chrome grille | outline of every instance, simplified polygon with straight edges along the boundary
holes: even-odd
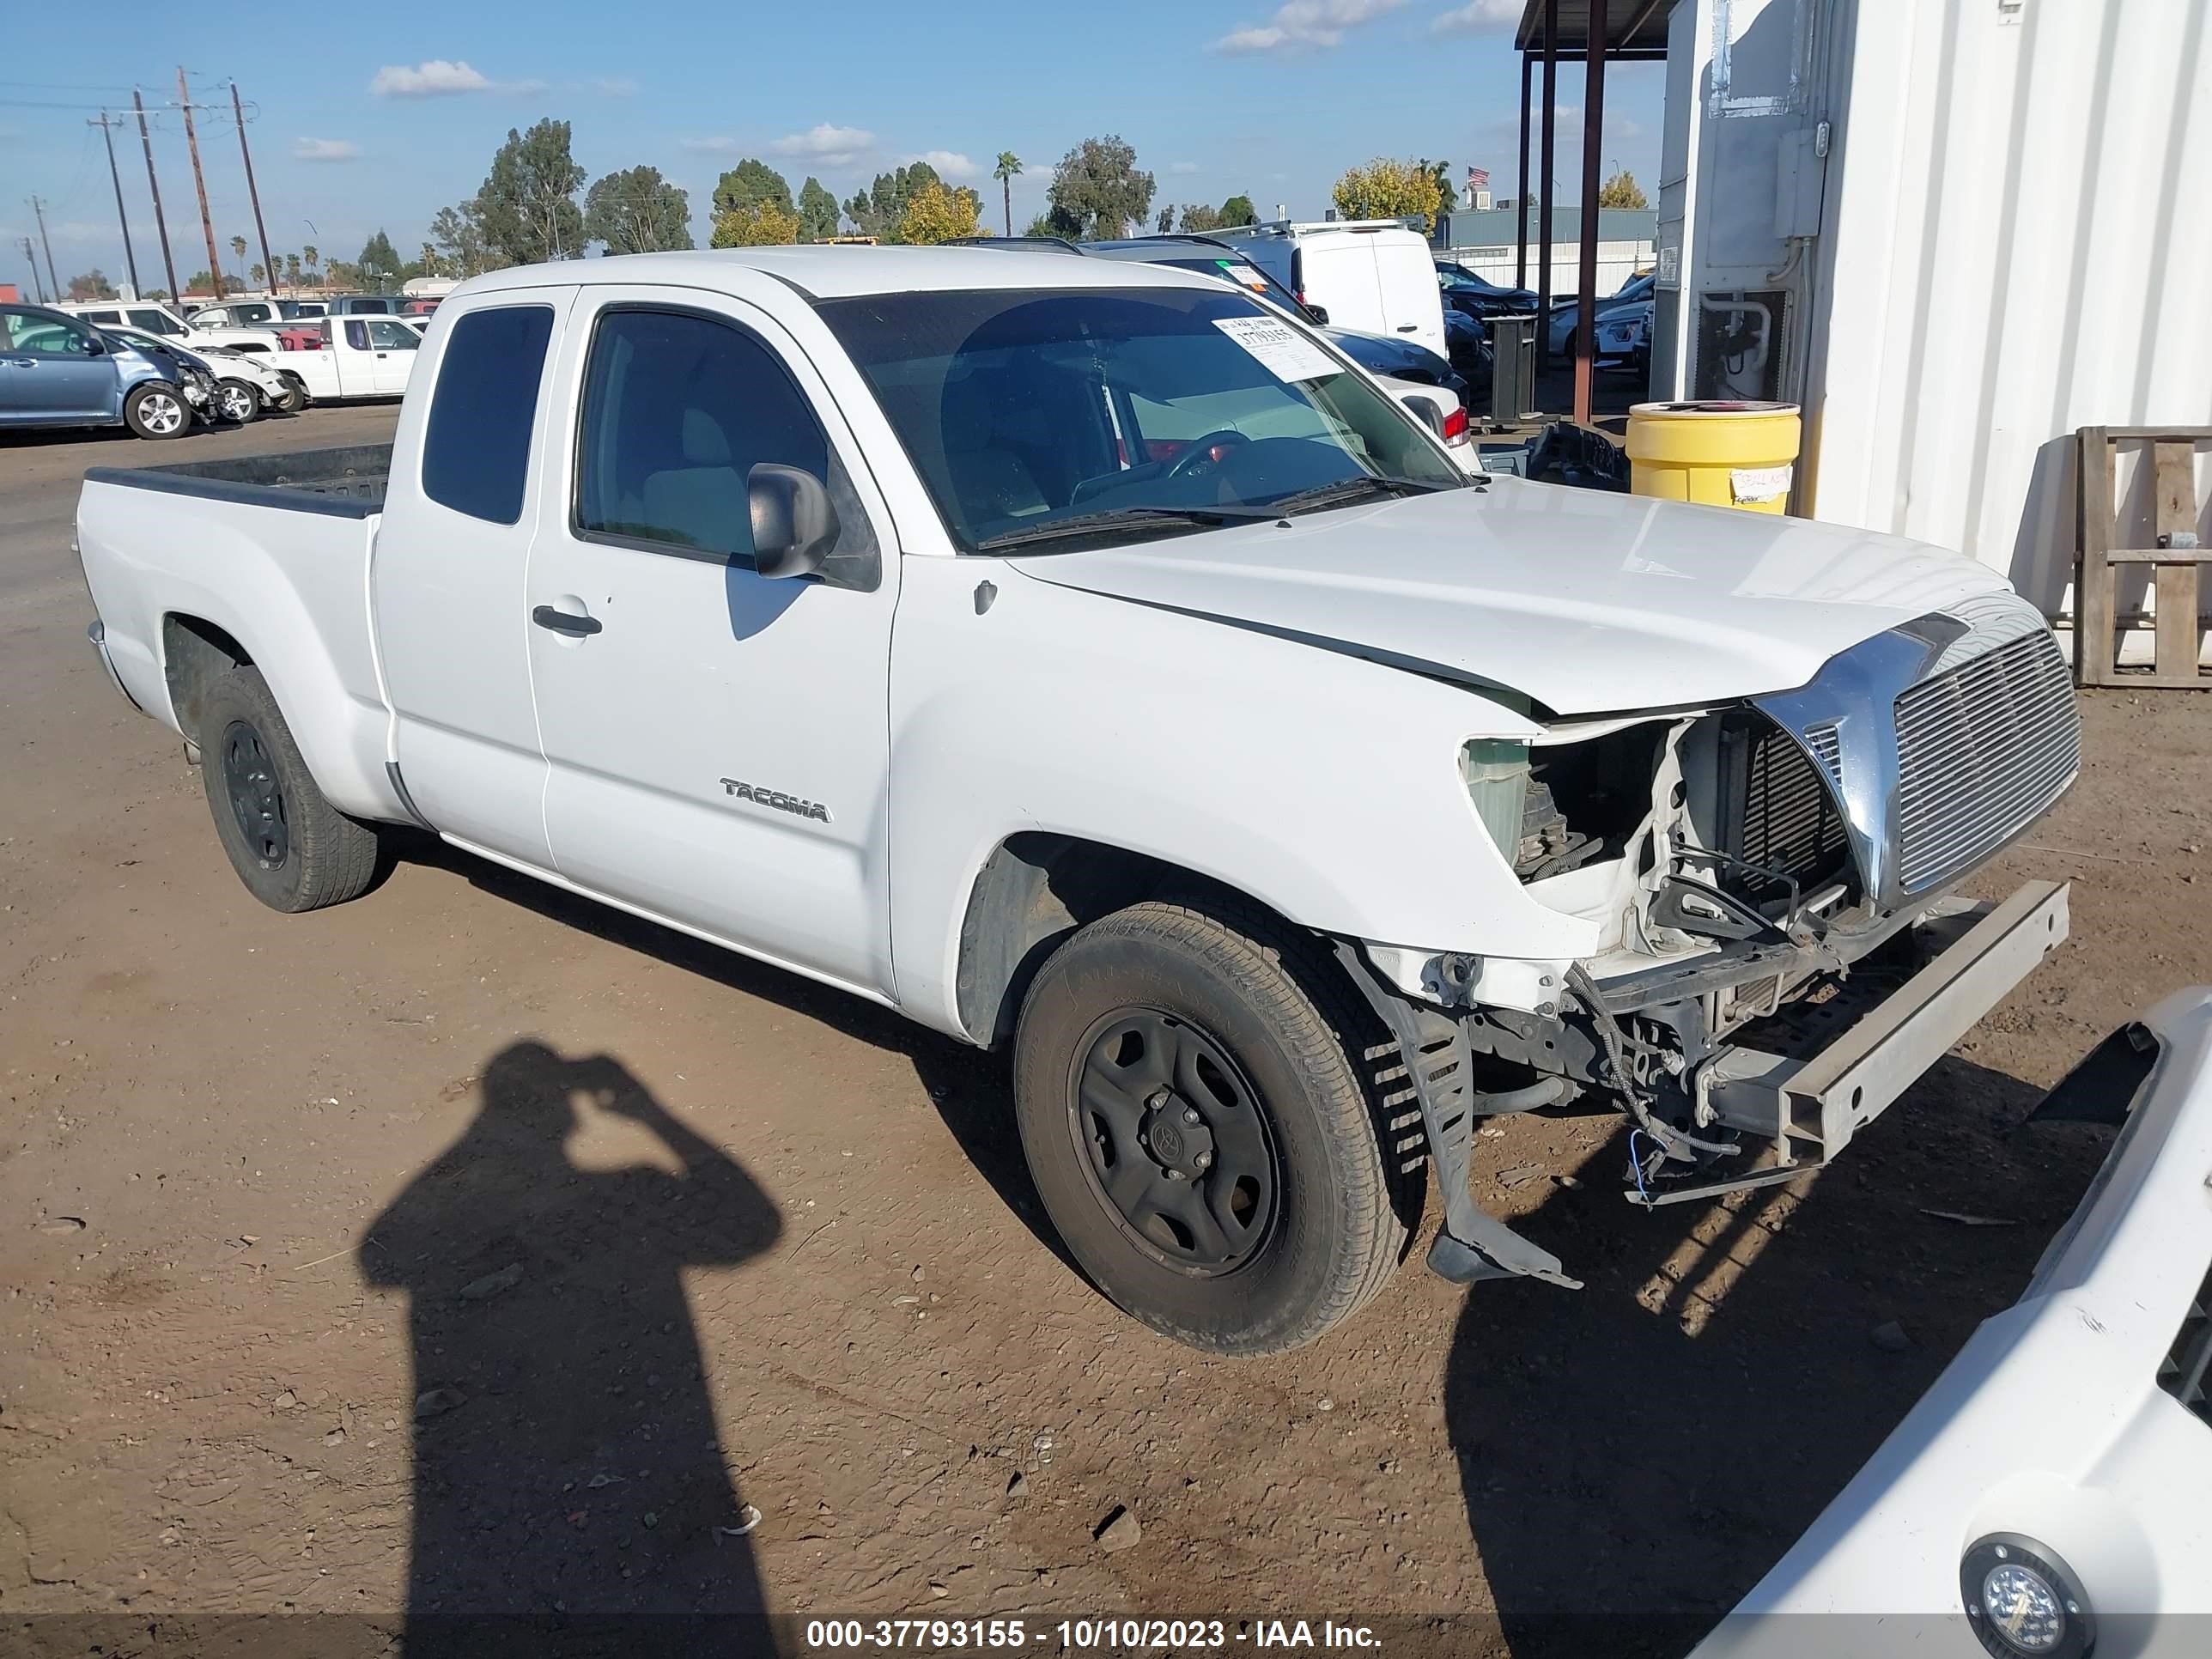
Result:
[[[2212,1402],[2207,1402],[2208,1370],[2212,1370],[2212,1275],[2209,1275],[2192,1302],[2168,1353],[2160,1364],[2158,1385],[2205,1422],[2212,1424]]]
[[[1894,702],[1899,773],[1897,814],[1901,886],[1906,894],[1920,893],[1954,876],[2002,845],[2048,808],[2070,783],[2080,766],[2079,723],[2069,668],[2053,636],[2039,629],[1906,689]]]

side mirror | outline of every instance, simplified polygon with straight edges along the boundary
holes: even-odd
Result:
[[[816,574],[836,543],[842,529],[836,510],[822,480],[800,468],[763,462],[752,467],[748,476],[748,497],[756,572],[764,578],[798,578]]]
[[[85,356],[95,357],[106,355],[106,347],[101,338],[96,335],[87,335],[82,337],[82,349]]]
[[[1306,304],[1304,309],[1310,320],[1315,325],[1320,326],[1327,326],[1329,321],[1329,315],[1326,308],[1318,304]]]

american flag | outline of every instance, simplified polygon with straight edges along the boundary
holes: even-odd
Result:
[[[1490,176],[1486,169],[1470,166],[1467,169],[1467,185],[1470,190],[1486,188],[1490,182]]]

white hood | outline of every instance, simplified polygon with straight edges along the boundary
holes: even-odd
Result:
[[[1522,693],[1559,715],[1714,703],[1794,688],[1808,682],[1829,657],[1893,625],[2007,585],[1994,571],[1961,556],[1899,538],[1800,520],[1498,478],[1485,490],[1452,491],[1293,518],[1288,528],[1244,525],[1133,547],[1023,557],[1022,572],[1054,584],[1310,641],[1317,645]]]

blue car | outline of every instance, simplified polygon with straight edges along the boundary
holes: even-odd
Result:
[[[151,354],[106,339],[96,327],[42,306],[0,305],[0,427],[21,428],[126,426],[139,437],[159,440],[180,436],[193,424],[192,370],[172,357],[158,362]]]
[[[1007,248],[1054,248],[1096,258],[1166,265],[1214,275],[1236,283],[1302,319],[1314,323],[1347,356],[1373,374],[1439,387],[1450,392],[1462,408],[1472,409],[1470,383],[1461,361],[1462,339],[1452,331],[1450,314],[1447,313],[1447,332],[1454,354],[1449,362],[1416,342],[1328,325],[1325,314],[1301,303],[1273,272],[1225,242],[1198,234],[1164,234],[1140,238],[1078,243],[1057,238],[1030,237],[958,239],[963,246]],[[1489,347],[1476,334],[1465,340],[1468,363],[1486,362]]]

